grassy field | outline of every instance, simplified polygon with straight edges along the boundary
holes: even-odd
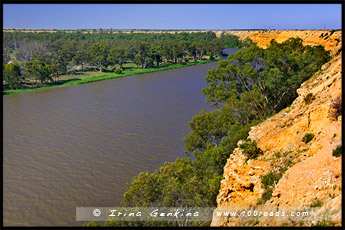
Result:
[[[141,74],[154,72],[180,68],[190,66],[207,63],[220,60],[220,58],[212,60],[203,60],[194,62],[190,62],[183,64],[165,64],[158,67],[143,69],[136,68],[136,65],[132,63],[129,63],[124,66],[125,70],[120,74],[116,74],[112,72],[101,73],[99,72],[85,72],[81,75],[77,75],[73,74],[60,76],[60,79],[55,83],[49,83],[39,87],[28,88],[24,89],[12,89],[3,91],[3,95],[9,95],[14,94],[25,93],[38,90],[42,90],[51,88],[55,88],[71,86],[76,85],[105,80]]]

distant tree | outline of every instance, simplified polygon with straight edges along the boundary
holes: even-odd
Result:
[[[240,38],[234,35],[222,33],[220,39],[224,45],[225,48],[241,48],[242,45],[239,39]]]
[[[135,63],[136,61],[137,65],[141,65],[142,69],[148,68],[147,67],[147,59],[149,56],[150,47],[149,43],[140,41],[136,41],[134,45],[135,48],[137,53],[135,57]]]
[[[96,43],[90,47],[89,51],[90,63],[99,67],[100,72],[102,72],[102,68],[107,66],[108,64],[107,58],[108,56],[108,44],[104,42],[98,42]]]
[[[246,37],[242,42],[242,46],[245,48],[247,48],[255,44],[249,37]]]
[[[193,57],[193,61],[196,61],[197,59],[197,50],[196,45],[193,41],[193,43],[191,43],[188,50],[189,50],[189,55]]]
[[[204,42],[203,42],[200,40],[196,40],[195,42],[194,40],[191,46],[195,49],[195,57],[199,59],[197,60],[202,60],[202,58],[205,52],[205,46]]]
[[[26,62],[25,65],[25,73],[28,77],[37,81],[40,81],[41,83],[46,82],[49,80],[53,81],[52,80],[51,73],[52,75],[52,69],[50,65],[42,63],[42,61],[37,59],[35,60],[30,62]]]
[[[159,66],[162,61],[162,60],[164,53],[164,48],[162,43],[156,43],[151,50],[152,54],[151,52],[151,56],[156,62],[156,66],[159,67]]]
[[[59,55],[54,55],[56,56],[52,58],[50,64],[52,75],[55,76],[55,81],[56,83],[58,79],[61,74],[67,71],[67,68],[64,61],[63,60]]]
[[[107,59],[109,63],[114,65],[116,64],[121,68],[127,57],[128,57],[126,49],[125,49],[121,47],[112,47],[114,48],[110,49],[109,54],[107,58]]]
[[[48,47],[47,42],[39,41],[31,41],[23,40],[19,42],[18,47],[16,54],[16,58],[17,60],[25,62],[26,61],[30,61],[34,59],[39,57],[40,58],[44,57],[47,53],[48,51]]]
[[[177,63],[177,62],[179,58],[183,58],[185,51],[184,43],[174,40],[170,42],[169,45],[171,48],[171,57],[173,61],[173,63]]]
[[[89,58],[88,52],[85,50],[78,50],[76,53],[76,54],[73,59],[74,64],[79,65],[81,65],[82,72],[84,69],[84,65],[88,62]]]
[[[212,52],[216,52],[215,53],[217,57],[221,57],[222,53],[223,53],[224,45],[222,41],[223,40],[217,39],[212,40],[209,44],[210,48],[208,49]]]
[[[22,77],[19,64],[15,62],[11,62],[13,63],[5,64],[5,66],[3,72],[3,78],[8,84],[10,88],[14,89],[18,87],[19,86],[22,79]]]

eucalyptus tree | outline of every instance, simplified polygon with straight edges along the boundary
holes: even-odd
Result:
[[[114,65],[118,65],[121,69],[123,64],[127,58],[128,57],[127,50],[121,47],[114,47],[110,49],[107,59],[109,63],[109,64]]]
[[[18,87],[23,78],[21,72],[19,64],[16,62],[11,62],[13,63],[5,64],[4,65],[3,74],[3,78],[10,88],[14,89]]]
[[[102,72],[102,69],[108,65],[108,61],[107,59],[109,51],[109,48],[107,43],[105,42],[97,42],[90,47],[89,50],[88,54],[90,58],[90,63],[99,67],[99,71]]]

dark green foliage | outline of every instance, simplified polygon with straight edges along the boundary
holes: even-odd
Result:
[[[134,178],[129,186],[127,191],[121,204],[124,207],[211,207],[216,205],[216,197],[218,193],[221,176],[212,169],[202,165],[197,158],[193,163],[188,157],[183,159],[178,159],[173,163],[166,163],[158,170],[152,173],[143,172]],[[164,222],[131,223],[118,221],[109,221],[105,226],[128,226],[132,225],[137,226],[177,226],[177,223],[171,222]],[[205,161],[206,164],[213,161]],[[204,167],[204,171],[200,169]],[[198,166],[193,165],[198,163]],[[189,225],[194,223],[188,223]]]
[[[114,71],[115,74],[121,74],[122,73],[122,69],[118,68],[115,68]]]
[[[263,204],[272,197],[272,193],[273,193],[272,189],[268,189],[270,190],[267,190],[263,193],[261,198],[259,198],[256,204],[257,205]]]
[[[240,144],[240,148],[243,149],[243,153],[247,155],[249,157],[247,158],[253,159],[257,158],[259,155],[263,154],[263,151],[258,147],[257,146],[256,140],[252,141],[249,139],[244,142],[245,143]]]
[[[207,112],[203,110],[200,114],[195,115],[189,123],[189,125],[192,131],[184,140],[186,144],[186,149],[190,151],[198,150],[202,151],[206,149],[208,143],[215,145],[219,144],[222,137],[226,135],[228,129],[228,125],[230,117],[226,116],[222,113],[218,111]]]
[[[73,59],[74,64],[78,65],[82,65],[82,71],[84,70],[84,66],[90,59],[88,52],[85,50],[78,50],[75,55]]]
[[[123,64],[124,63],[128,56],[127,50],[125,48],[119,47],[114,47],[110,49],[107,59],[108,62],[109,60],[109,64],[114,65],[118,64],[121,69]]]
[[[108,56],[108,52],[109,48],[107,43],[103,42],[100,42],[96,43],[90,47],[88,55],[90,59],[90,63],[99,67],[100,72],[102,72],[102,69],[108,65],[108,59],[107,61]]]
[[[228,131],[228,135],[222,138],[221,143],[223,145],[226,152],[232,152],[237,146],[238,141],[246,139],[248,136],[248,132],[250,131],[250,127],[255,125],[257,123],[255,122],[251,123],[249,123],[243,126],[244,125],[238,124],[238,123],[231,126]]]
[[[248,37],[246,37],[243,41],[242,43],[244,48],[245,46],[246,48],[251,46],[256,44]]]
[[[4,64],[3,75],[3,80],[4,80],[8,83],[9,87],[13,89],[18,87],[19,86],[22,79],[22,77],[20,67],[18,63],[14,62],[13,62],[9,64]]]
[[[312,140],[314,139],[315,135],[312,133],[307,133],[307,135],[306,133],[302,139],[302,142],[308,143]]]
[[[324,63],[330,60],[329,52],[326,52],[322,46],[303,46],[301,38],[292,38],[280,44],[274,41],[271,44],[266,50],[253,45],[246,49],[237,52],[229,56],[228,60],[220,61],[217,68],[209,71],[206,80],[209,86],[203,90],[208,102],[212,102],[214,106],[224,103],[231,95],[234,89],[238,97],[247,103],[247,107],[260,118],[264,118],[271,115],[273,112],[277,112],[289,105],[297,96],[296,91],[301,84],[321,68]]]
[[[262,180],[262,184],[265,189],[269,189],[267,188],[274,186],[274,184],[276,180],[276,178],[273,172],[271,172],[263,176]]]
[[[333,151],[333,156],[338,157],[340,157],[342,154],[342,145],[338,145]]]
[[[233,35],[227,34],[222,33],[220,39],[220,40],[224,45],[225,48],[241,48],[243,44],[240,42],[239,37]],[[243,43],[246,45],[247,45],[247,43]]]
[[[25,63],[25,72],[26,76],[37,81],[40,81],[41,83],[49,81],[49,80],[52,81],[52,77],[51,75],[53,71],[52,70],[51,66],[48,64],[43,63],[41,60],[35,59],[34,61]]]
[[[265,191],[262,196],[262,200],[265,202],[271,198],[272,196],[273,191],[269,190],[270,191]]]
[[[264,203],[272,197],[273,190],[276,185],[288,168],[291,167],[292,163],[289,161],[285,167],[286,168],[281,169],[279,173],[277,175],[272,172],[270,172],[263,176],[261,183],[262,183],[262,187],[266,190],[263,194],[261,198],[257,201],[257,205],[263,204]]]
[[[308,93],[304,98],[305,105],[306,104],[310,104],[314,99],[315,98],[312,93]]]

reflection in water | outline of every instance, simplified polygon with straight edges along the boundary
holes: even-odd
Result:
[[[3,98],[4,104],[4,151],[3,155],[4,173],[4,225],[24,225],[47,226],[58,225],[62,226],[83,224],[75,221],[76,207],[109,206],[119,205],[128,182],[141,171],[152,171],[159,168],[166,161],[173,161],[179,157],[184,157],[184,145],[181,140],[189,133],[188,121],[202,109],[209,109],[201,90],[205,85],[205,77],[209,69],[217,67],[217,62],[184,68],[128,77],[57,89],[43,90],[25,94],[7,96]]]

